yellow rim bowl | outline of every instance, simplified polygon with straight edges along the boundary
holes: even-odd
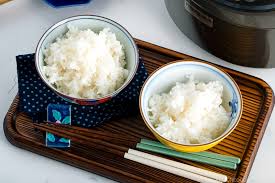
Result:
[[[160,142],[178,151],[187,152],[198,152],[207,150],[216,145],[229,135],[235,129],[239,122],[242,114],[243,106],[242,98],[240,90],[238,86],[231,76],[225,72],[213,65],[208,64],[203,62],[195,61],[183,61],[179,60],[165,65],[159,68],[150,75],[145,82],[141,90],[139,101],[139,106],[141,115],[146,125],[149,129]],[[193,74],[195,79],[197,75],[200,78],[207,78],[203,81],[219,80],[219,81],[223,80],[223,86],[226,93],[227,91],[228,99],[231,103],[231,116],[231,120],[228,128],[222,135],[215,139],[207,143],[199,144],[182,144],[174,142],[160,135],[152,125],[147,114],[148,110],[147,109],[148,101],[152,94],[159,93],[166,91],[177,82],[186,75],[188,70],[188,74]],[[165,84],[168,87],[160,87]],[[151,92],[149,88],[153,88]]]

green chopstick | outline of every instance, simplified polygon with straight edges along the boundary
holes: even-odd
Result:
[[[219,167],[233,169],[235,170],[237,167],[236,163],[214,159],[190,153],[184,153],[175,151],[167,148],[163,148],[149,145],[145,144],[138,143],[136,146],[137,149],[140,149],[149,151],[161,154],[167,155],[172,157],[181,158],[193,161],[207,164],[212,165]]]
[[[138,143],[136,146],[137,149],[140,149],[149,151],[161,154],[167,155],[172,157],[181,158],[193,161],[207,164],[212,165],[219,167],[231,169],[235,169],[234,170],[238,167],[237,166],[235,163],[224,161],[219,160],[205,157],[196,155],[194,154],[183,153],[179,152],[169,149],[162,148],[145,144]]]
[[[187,154],[194,154],[200,156],[206,157],[219,160],[226,161],[238,164],[241,162],[240,158],[231,156],[223,155],[215,153],[204,151],[205,152],[201,152],[189,153]],[[171,148],[166,146],[159,142],[145,139],[141,139],[140,143],[162,148],[174,150]],[[188,153],[183,153],[186,154]]]

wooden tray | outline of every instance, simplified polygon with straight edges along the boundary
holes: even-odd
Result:
[[[73,142],[68,150],[52,149],[45,147],[42,132],[35,130],[31,120],[27,115],[17,110],[19,100],[16,96],[5,118],[4,125],[4,131],[7,138],[12,144],[19,147],[33,152],[71,165],[121,182],[194,182],[184,178],[131,161],[123,158],[124,153],[130,148],[134,148],[137,142],[142,138],[148,138],[155,139],[146,127],[139,115],[131,118],[115,120],[109,122],[98,128],[90,129],[88,133],[94,134],[94,137],[102,141],[112,142],[112,146],[96,144],[90,145],[83,145]],[[241,158],[241,163],[235,171],[202,164],[184,160],[175,159],[182,162],[225,174],[229,177],[229,182],[246,182],[248,176],[258,149],[270,116],[272,111],[274,102],[273,97],[273,92],[269,85],[262,80],[227,68],[222,68],[227,72],[236,80],[241,90],[244,102],[244,111],[240,123],[230,136],[209,151],[230,155],[233,155]],[[136,40],[142,57],[149,72],[153,71],[160,66],[170,61],[181,59],[186,60],[198,60],[198,59],[138,40]]]

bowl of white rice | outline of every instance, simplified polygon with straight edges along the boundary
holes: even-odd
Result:
[[[216,145],[230,134],[236,127],[241,117],[242,111],[242,99],[240,89],[234,80],[224,71],[212,65],[206,63],[194,61],[177,61],[164,66],[155,71],[145,82],[141,91],[140,98],[140,111],[144,121],[148,128],[152,131],[156,138],[166,145],[177,150],[187,152],[196,152],[206,150]]]
[[[139,63],[138,49],[132,37],[127,30],[117,23],[109,19],[103,17],[91,15],[82,15],[68,18],[57,23],[48,29],[41,38],[36,49],[35,60],[36,68],[41,78],[47,85],[51,89],[60,96],[67,101],[82,105],[94,105],[108,101],[119,93],[128,86],[136,74]]]

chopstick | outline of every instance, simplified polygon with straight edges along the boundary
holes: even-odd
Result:
[[[85,128],[75,126],[60,124],[53,123],[45,121],[46,122],[34,123],[35,128],[36,127],[41,126],[48,128],[52,128],[57,130],[61,132],[70,132],[74,134],[84,136],[88,138],[98,138],[106,140],[111,140],[115,138],[115,139],[120,140],[124,140],[126,139],[117,134],[113,133],[105,133],[98,130],[93,130]],[[127,138],[127,141],[137,141],[136,138]]]
[[[92,145],[96,144],[100,144],[104,146],[107,146],[119,151],[124,152],[128,150],[128,148],[120,146],[110,142],[103,140],[88,137],[82,134],[77,133],[73,130],[70,129],[68,125],[68,128],[67,125],[56,124],[42,123],[34,123],[34,127],[39,130],[49,132],[54,134],[60,136],[71,139],[73,141],[78,142],[82,144],[92,144]]]
[[[193,173],[203,176],[211,178],[222,182],[226,182],[227,180],[227,176],[225,176],[225,175],[210,171],[199,168],[189,165],[175,161],[157,156],[146,153],[132,149],[130,149],[129,148],[128,153],[131,154],[138,156],[143,157],[147,159],[171,166],[187,171]]]
[[[241,162],[240,158],[231,156],[223,155],[216,153],[209,152],[203,151],[204,152],[200,152],[188,153],[189,154],[194,154],[200,156],[206,157],[214,159],[223,160],[221,161],[226,161],[238,164]],[[140,143],[162,148],[173,150],[173,149],[159,142],[146,139],[141,139]],[[182,154],[186,154],[186,153],[182,153]]]
[[[171,165],[176,165],[181,164],[180,168],[181,167],[184,167],[184,164],[183,164],[170,160],[145,153],[141,152],[130,149],[124,154],[124,158],[143,164],[148,166],[162,170],[173,174],[187,178],[196,181],[206,183],[221,183],[222,181],[217,180],[194,173],[190,168],[187,172],[186,169],[182,169]],[[225,180],[223,177],[224,182],[227,180],[227,176]],[[213,173],[215,172],[210,172]]]
[[[219,167],[233,169],[235,170],[237,167],[238,166],[234,163],[211,158],[195,155],[197,154],[185,153],[180,152],[165,148],[162,148],[145,144],[138,143],[136,146],[136,148],[153,152],[166,155],[173,157],[185,159],[201,163],[203,163],[216,166]]]

